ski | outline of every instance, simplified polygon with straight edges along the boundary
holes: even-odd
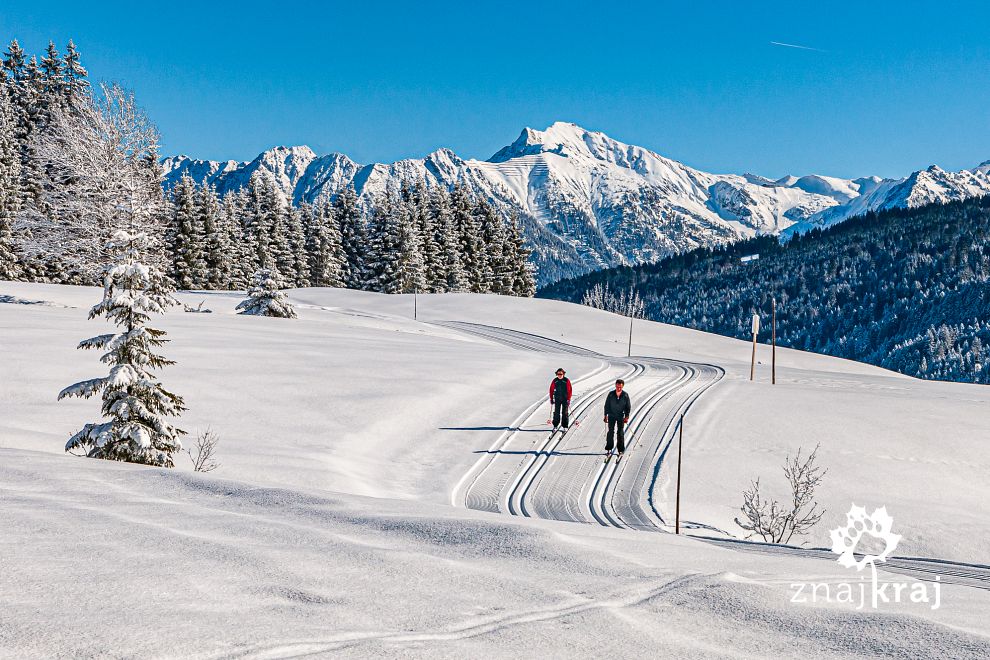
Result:
[[[606,465],[609,461],[612,455],[612,452],[610,451],[608,452],[606,452],[606,456],[605,457],[604,462]]]

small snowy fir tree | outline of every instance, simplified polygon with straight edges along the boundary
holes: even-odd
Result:
[[[173,455],[181,449],[180,437],[185,432],[170,425],[165,419],[177,416],[185,409],[181,398],[163,388],[151,371],[175,363],[153,352],[166,342],[165,331],[147,326],[151,313],[162,313],[175,302],[170,281],[156,268],[142,262],[142,255],[149,243],[146,234],[118,231],[107,246],[116,259],[103,270],[104,298],[90,310],[89,319],[102,316],[114,322],[123,332],[102,335],[82,341],[78,348],[106,350],[100,361],[111,366],[109,375],[77,383],[61,391],[59,399],[72,396],[87,398],[102,392],[102,413],[111,421],[87,424],[67,441],[66,451],[83,450],[88,457],[132,462],[165,467],[173,467]]]
[[[296,314],[293,308],[281,291],[282,285],[281,278],[277,271],[269,269],[260,269],[254,273],[252,285],[248,292],[249,297],[237,305],[240,314],[278,317],[285,318],[296,318]]]

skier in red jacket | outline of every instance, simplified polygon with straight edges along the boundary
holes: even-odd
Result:
[[[572,394],[572,388],[570,380],[566,378],[564,369],[560,368],[556,371],[556,377],[551,383],[549,388],[550,402],[553,409],[553,416],[552,423],[554,428],[561,426],[566,430],[569,425],[568,410]]]

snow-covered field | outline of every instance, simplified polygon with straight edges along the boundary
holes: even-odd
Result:
[[[173,341],[166,353],[179,363],[161,373],[164,384],[185,397],[189,410],[178,425],[192,432],[210,427],[221,435],[219,471],[195,475],[184,457],[173,471],[74,458],[61,452],[68,435],[98,416],[97,401],[55,401],[62,386],[103,373],[94,353],[75,350],[76,342],[101,330],[85,313],[100,296],[95,289],[0,282],[0,369],[0,655],[257,657],[390,655],[447,657],[680,655],[686,657],[818,656],[985,657],[990,653],[990,580],[986,502],[990,472],[990,389],[978,386],[921,382],[861,364],[779,349],[776,387],[769,384],[769,348],[760,346],[757,382],[749,383],[749,344],[659,324],[636,322],[632,362],[661,358],[717,367],[725,374],[696,398],[686,415],[681,513],[690,534],[742,536],[734,524],[744,487],[758,475],[766,486],[782,486],[785,454],[820,444],[820,463],[829,469],[818,499],[829,511],[807,540],[809,548],[829,548],[829,529],[843,525],[849,505],[886,506],[902,539],[894,555],[940,560],[880,571],[881,580],[912,582],[935,569],[942,578],[940,607],[908,602],[882,604],[878,612],[837,603],[793,604],[794,582],[861,583],[861,575],[821,553],[733,547],[665,533],[545,519],[569,508],[562,479],[542,505],[535,479],[532,518],[472,510],[465,485],[488,452],[511,434],[504,452],[527,465],[544,459],[543,480],[600,461],[586,456],[535,454],[546,435],[547,404],[534,408],[559,365],[575,380],[575,395],[593,402],[570,439],[576,454],[601,452],[604,434],[591,389],[626,352],[628,320],[566,303],[466,295],[420,296],[414,322],[412,297],[312,289],[291,291],[299,320],[235,316],[238,294],[182,293],[182,302],[211,308],[212,314],[171,313],[161,323]],[[673,510],[671,452],[659,471],[653,503],[666,522]],[[537,335],[540,349],[490,339],[492,326]],[[622,463],[670,430],[657,413]],[[628,380],[634,406],[667,376]],[[449,320],[489,326],[473,333]]]

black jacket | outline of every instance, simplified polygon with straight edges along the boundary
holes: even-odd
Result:
[[[565,378],[555,378],[551,383],[550,388],[550,392],[552,399],[555,403],[565,403],[569,401],[571,397],[571,385],[569,379]]]
[[[621,396],[616,396],[615,390],[611,390],[607,396],[604,405],[604,413],[606,417],[613,419],[623,419],[628,417],[631,412],[631,401],[627,392],[623,391]]]

